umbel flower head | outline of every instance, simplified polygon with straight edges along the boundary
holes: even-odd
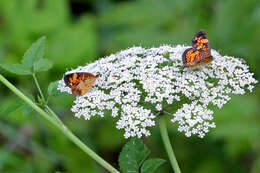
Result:
[[[159,112],[163,112],[165,107],[173,107],[178,105],[177,111],[171,113],[172,118],[171,121],[178,124],[178,131],[183,132],[189,137],[193,134],[203,137],[210,129],[215,127],[213,120],[213,111],[209,107],[216,106],[220,108],[230,100],[230,94],[245,94],[247,89],[251,92],[257,82],[253,77],[253,73],[249,72],[248,67],[241,59],[228,56],[222,56],[215,50],[210,51],[215,60],[209,63],[195,67],[189,68],[183,66],[182,59],[182,54],[188,47],[179,45],[175,47],[166,45],[156,48],[151,48],[147,49],[140,47],[133,47],[98,60],[85,66],[81,66],[73,70],[69,71],[65,74],[85,72],[99,76],[92,87],[86,94],[76,97],[72,110],[78,118],[83,117],[87,120],[94,116],[104,116],[104,112],[110,111],[111,116],[118,119],[116,126],[119,129],[124,129],[124,137],[127,138],[136,136],[140,137],[144,135],[149,137],[150,133],[149,128],[156,125],[155,119]],[[71,89],[65,84],[63,80],[60,80],[58,89],[63,92],[71,93]]]

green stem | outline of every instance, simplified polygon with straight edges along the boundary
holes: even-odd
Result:
[[[48,105],[45,105],[45,107],[49,113],[50,114],[54,117],[59,124],[65,126],[58,116],[51,110],[53,109],[50,109]]]
[[[41,89],[40,87],[37,79],[35,73],[32,73],[33,78],[37,87],[40,94],[41,98],[44,102],[45,104],[45,99]]]
[[[163,112],[169,115],[173,115],[173,114],[164,110]]]
[[[56,120],[54,120],[53,116],[50,116],[38,106],[27,97],[21,92],[13,85],[0,74],[0,81],[16,94],[19,97],[28,104],[37,112],[44,118],[56,127],[61,130],[66,137],[67,137],[75,144],[87,154],[96,161],[102,166],[110,172],[113,173],[119,173],[119,171],[117,170],[104,160],[88,147],[77,137],[64,125],[62,125],[63,123]],[[51,114],[55,114],[56,117],[58,118],[55,113],[52,111],[51,110]]]
[[[162,139],[168,156],[172,167],[175,173],[181,173],[181,171],[178,165],[178,163],[176,159],[175,155],[173,151],[173,149],[170,142],[167,130],[167,125],[165,120],[165,116],[161,116],[159,120],[159,126]]]

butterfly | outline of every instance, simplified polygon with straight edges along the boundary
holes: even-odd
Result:
[[[63,78],[64,81],[67,86],[71,88],[72,93],[76,95],[81,96],[88,92],[94,84],[96,80],[99,76],[100,75],[94,75],[90,73],[84,72],[77,72],[79,73],[74,73],[66,74]]]
[[[211,51],[209,41],[204,31],[198,31],[200,32],[196,33],[192,40],[192,47],[185,50],[183,54],[182,55],[182,60],[185,67],[192,67],[210,62],[214,59],[213,58],[211,55]]]

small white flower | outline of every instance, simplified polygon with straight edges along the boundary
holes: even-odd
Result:
[[[162,105],[161,104],[157,104],[155,108],[156,108],[157,111],[161,111],[162,109]]]
[[[82,116],[87,120],[96,115],[103,117],[105,110],[111,111],[111,116],[119,119],[116,126],[119,129],[124,129],[126,138],[136,136],[150,136],[149,127],[155,126],[156,113],[160,111],[164,111],[162,105],[166,107],[179,105],[180,108],[174,113],[172,113],[172,122],[179,124],[178,131],[184,132],[187,137],[196,134],[201,138],[208,132],[210,128],[215,128],[215,124],[213,121],[213,111],[209,109],[209,105],[215,105],[220,108],[230,100],[229,94],[244,94],[247,89],[251,92],[257,82],[253,77],[253,73],[249,73],[248,66],[244,64],[237,58],[226,56],[222,56],[214,50],[211,51],[214,59],[211,63],[192,68],[184,68],[182,62],[182,54],[187,47],[179,45],[175,47],[166,45],[156,48],[145,49],[141,47],[133,47],[120,52],[98,60],[85,66],[81,66],[66,73],[79,72],[87,72],[100,75],[95,84],[87,94],[76,97],[75,103],[71,110],[78,118]],[[60,80],[58,89],[63,92],[71,93],[70,88],[66,86],[63,80]]]

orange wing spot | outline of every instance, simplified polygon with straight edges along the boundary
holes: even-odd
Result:
[[[73,76],[73,82],[76,82],[77,81],[77,77],[78,77],[77,73],[74,73]]]
[[[85,74],[81,74],[79,77],[78,81],[80,82],[81,81],[86,79],[86,75]]]
[[[208,39],[205,39],[201,37],[197,37],[194,39],[198,42],[195,44],[195,46],[197,50],[201,49],[205,50],[208,48],[203,44],[208,43]]]
[[[204,45],[202,49],[204,50],[202,51],[207,51],[209,49],[205,46]]]
[[[78,76],[75,72],[71,78],[69,78],[69,82],[72,84],[73,84],[77,82],[77,78]]]
[[[201,37],[196,37],[195,40],[200,43],[208,43],[208,39],[205,39]]]
[[[187,52],[186,55],[187,64],[189,65],[193,65],[195,62],[196,61],[202,58],[199,51],[197,51],[191,50]]]

